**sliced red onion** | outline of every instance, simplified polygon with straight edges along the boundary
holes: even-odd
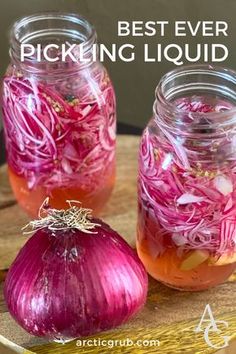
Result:
[[[79,184],[85,186],[91,186],[98,183],[103,184],[111,165],[114,165],[115,153],[116,117],[115,96],[112,84],[107,78],[106,71],[95,68],[87,79],[83,71],[78,72],[77,76],[57,80],[49,85],[34,78],[18,77],[16,69],[12,68],[4,79],[3,89],[3,111],[8,161],[9,165],[14,172],[28,181],[28,188],[33,189],[37,188],[39,180],[36,175],[41,174],[40,182],[50,193],[53,188],[72,188]],[[60,179],[56,180],[51,184],[52,175],[60,175],[65,175]],[[72,88],[69,96],[68,89],[64,89],[65,84]],[[47,164],[47,169],[41,168]],[[28,143],[23,143],[26,138]],[[81,166],[87,167],[81,170]]]
[[[222,131],[216,142],[208,137],[207,129],[203,146],[198,142],[187,138],[181,140],[176,133],[157,120],[152,120],[151,124],[144,131],[140,145],[139,166],[139,201],[140,219],[144,218],[143,225],[151,221],[156,224],[156,234],[151,236],[158,239],[163,234],[167,234],[166,239],[173,241],[174,246],[180,248],[182,252],[188,250],[205,249],[213,256],[217,254],[229,254],[236,251],[235,239],[236,229],[236,223],[231,220],[235,218],[236,205],[234,201],[236,186],[236,161],[232,151],[235,141],[234,132],[227,134]],[[214,101],[212,106],[207,99],[193,96],[177,100],[176,104],[178,109],[191,114],[195,112],[210,113],[232,108],[232,103]],[[157,124],[160,132],[158,136],[154,134],[153,124]],[[221,161],[224,152],[228,149],[227,161]],[[205,160],[209,149],[209,157],[214,158],[216,162]],[[167,241],[162,243],[161,250],[165,247],[170,247]],[[149,240],[151,232],[145,234],[145,229],[143,237]],[[204,160],[199,163],[199,157]],[[205,133],[200,130],[199,134]],[[207,123],[207,116],[201,115],[206,118]]]

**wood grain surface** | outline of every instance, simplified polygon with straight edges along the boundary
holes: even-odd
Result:
[[[4,303],[2,292],[2,286],[7,269],[28,237],[21,236],[21,227],[27,222],[27,218],[16,204],[10,190],[7,180],[5,165],[0,171],[0,270],[0,320],[0,340],[6,345],[14,348],[15,352],[27,354],[31,352],[45,354],[68,353],[138,353],[151,353],[176,354],[180,353],[193,354],[215,353],[217,350],[208,346],[204,340],[203,333],[196,334],[194,330],[197,326],[203,313],[206,304],[210,304],[214,315],[217,320],[226,320],[230,327],[222,333],[232,339],[236,337],[236,276],[234,275],[225,283],[208,291],[193,293],[176,291],[168,288],[150,278],[148,300],[143,310],[127,324],[109,332],[99,334],[91,338],[122,340],[130,337],[136,344],[136,340],[160,340],[160,347],[154,346],[147,347],[134,345],[130,347],[117,346],[113,349],[107,347],[85,346],[78,348],[75,341],[62,345],[54,343],[48,343],[42,339],[31,336],[18,326],[10,316]],[[136,213],[136,187],[137,165],[138,138],[130,136],[118,136],[117,165],[117,183],[112,196],[101,217],[115,229],[133,246],[135,245]],[[216,344],[222,344],[219,334],[212,333],[211,339]],[[226,349],[220,353],[234,354],[235,350]]]

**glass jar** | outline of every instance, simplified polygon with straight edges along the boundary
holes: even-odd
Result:
[[[138,224],[137,247],[138,253],[148,272],[156,279],[173,288],[193,291],[202,290],[216,285],[226,280],[236,268],[236,72],[222,68],[202,65],[182,67],[169,73],[162,78],[156,90],[156,99],[154,105],[154,114],[143,134],[140,147],[138,189]]]
[[[38,209],[48,195],[53,208],[64,208],[68,207],[66,200],[80,200],[84,207],[92,208],[97,214],[108,199],[114,186],[115,174],[116,112],[114,90],[110,79],[106,70],[96,58],[96,33],[93,27],[83,18],[74,14],[47,13],[42,15],[35,15],[24,18],[15,23],[11,32],[10,45],[11,63],[3,80],[3,117],[5,132],[5,138],[10,181],[15,197],[24,210],[32,216],[37,216]],[[22,45],[32,45],[36,49],[34,54],[22,61]],[[70,56],[63,57],[62,44],[67,49],[74,45],[71,53],[77,60]],[[46,52],[47,45],[55,45]],[[32,49],[25,46],[25,51],[29,50],[27,56]],[[56,57],[60,60],[55,62]]]

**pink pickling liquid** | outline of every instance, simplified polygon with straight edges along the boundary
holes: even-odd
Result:
[[[185,290],[202,290],[218,284],[224,281],[232,274],[236,267],[236,251],[235,247],[236,235],[236,154],[232,154],[235,140],[233,135],[223,133],[221,139],[205,138],[209,135],[215,133],[212,127],[213,115],[206,117],[205,113],[227,112],[234,107],[232,103],[212,96],[192,96],[184,98],[180,98],[173,102],[178,109],[186,112],[185,120],[187,124],[195,118],[195,132],[202,135],[197,139],[183,138],[161,127],[158,134],[152,133],[158,129],[155,120],[151,121],[148,128],[144,131],[140,147],[138,193],[138,226],[137,247],[138,253],[148,272],[156,279],[174,288]],[[204,114],[197,117],[191,114],[198,112]],[[196,119],[199,119],[199,129],[196,129]]]

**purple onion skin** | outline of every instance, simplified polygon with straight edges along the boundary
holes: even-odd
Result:
[[[95,228],[96,234],[86,234],[76,230],[60,231],[53,235],[51,231],[45,229],[36,231],[21,250],[11,267],[6,278],[4,290],[5,299],[10,313],[17,322],[28,332],[33,335],[45,337],[52,340],[58,339],[65,340],[89,335],[113,328],[125,322],[142,308],[146,300],[148,284],[147,274],[141,262],[133,249],[114,231],[100,220],[95,219],[101,226]]]

